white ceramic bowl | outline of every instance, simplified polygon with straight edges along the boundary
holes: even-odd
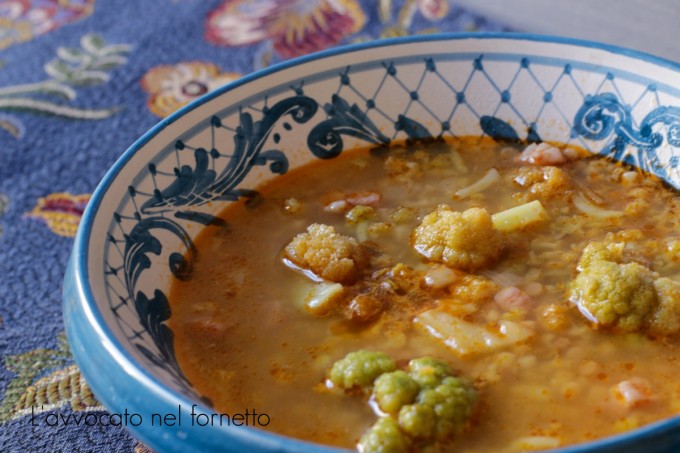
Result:
[[[151,426],[151,415],[181,412],[186,422],[191,411],[212,413],[177,366],[173,346],[173,333],[164,323],[171,315],[166,296],[172,278],[186,278],[191,272],[192,239],[225,205],[241,197],[248,197],[259,184],[314,159],[329,159],[352,147],[430,136],[490,135],[498,138],[569,143],[642,167],[680,188],[680,66],[648,55],[592,43],[525,35],[471,34],[427,36],[383,41],[335,49],[288,62],[251,75],[201,98],[157,125],[129,148],[102,180],[84,214],[65,279],[64,308],[67,332],[76,360],[98,399],[113,413],[140,415],[128,418],[127,428],[157,451],[316,451],[322,447],[249,428],[180,426]],[[680,420],[676,417],[621,436],[571,448],[570,451],[662,451],[680,443]]]

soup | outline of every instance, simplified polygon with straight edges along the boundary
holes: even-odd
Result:
[[[313,442],[367,451],[454,450],[466,452],[539,450],[579,443],[630,430],[680,412],[680,390],[677,334],[680,329],[680,239],[677,216],[680,198],[659,181],[625,166],[569,148],[540,144],[509,146],[486,139],[470,138],[452,142],[347,152],[336,159],[311,163],[259,188],[259,197],[232,204],[220,216],[229,226],[211,226],[199,235],[192,279],[174,282],[170,297],[176,354],[188,379],[222,413],[253,411],[267,414],[271,422],[264,429]]]

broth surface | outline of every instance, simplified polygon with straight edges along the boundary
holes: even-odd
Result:
[[[174,281],[170,296],[176,355],[184,372],[199,392],[210,399],[219,413],[243,413],[247,409],[268,414],[272,422],[264,429],[310,441],[352,449],[377,417],[364,398],[349,397],[330,390],[324,381],[330,365],[350,352],[365,349],[385,352],[400,362],[428,355],[447,361],[457,372],[478,382],[482,405],[470,428],[452,443],[461,452],[512,451],[570,445],[622,432],[677,414],[680,410],[680,368],[677,337],[652,337],[642,332],[622,332],[593,325],[569,300],[569,283],[576,277],[578,260],[587,244],[610,237],[639,246],[648,266],[661,276],[680,281],[679,196],[656,180],[601,158],[579,158],[555,167],[517,163],[518,148],[473,138],[454,142],[391,148],[384,152],[352,151],[330,161],[319,161],[293,171],[258,189],[262,197],[232,204],[220,216],[229,227],[209,227],[195,240],[198,251],[190,281]],[[283,248],[313,222],[333,226],[337,232],[367,242],[389,269],[400,263],[413,270],[420,283],[440,265],[427,262],[412,246],[412,231],[442,203],[457,212],[480,206],[492,214],[538,199],[549,214],[545,222],[509,234],[504,252],[496,262],[470,272],[456,271],[457,282],[438,289],[428,288],[407,307],[403,301],[368,320],[348,319],[340,309],[319,317],[305,309],[305,299],[317,282],[282,261]],[[531,331],[530,339],[495,349],[461,354],[412,322],[420,312],[438,307],[478,326],[498,325],[503,319],[519,323]],[[465,274],[473,274],[494,290],[474,302],[450,305]],[[625,404],[617,397],[616,386],[632,379],[643,379],[651,391],[640,405]],[[376,214],[370,220],[348,221],[341,202],[353,197],[370,201]],[[460,198],[455,193],[479,180],[493,167],[501,178],[490,187]],[[518,288],[529,299],[517,310],[495,296],[506,287]]]

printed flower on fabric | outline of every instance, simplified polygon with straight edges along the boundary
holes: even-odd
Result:
[[[282,58],[291,58],[327,48],[337,44],[348,36],[361,31],[366,21],[364,12],[357,0],[225,0],[218,8],[209,13],[206,24],[206,40],[217,45],[229,46],[249,45],[271,40],[275,53]]]
[[[150,94],[147,104],[150,111],[159,117],[165,117],[200,96],[242,76],[236,73],[221,73],[217,66],[211,63],[195,61],[193,62],[183,62],[173,65],[162,65],[151,68],[144,76],[141,82],[142,88]]]
[[[445,17],[449,10],[449,4],[448,0],[417,0],[416,3],[419,10],[424,17],[432,21],[439,20]]]
[[[27,41],[35,37],[57,29],[66,24],[81,20],[91,14],[94,9],[95,0],[0,0],[0,50],[7,48],[15,44]]]
[[[89,194],[74,195],[67,193],[55,193],[43,198],[39,198],[38,202],[32,211],[26,214],[29,217],[35,218],[43,220],[52,231],[60,236],[71,237],[75,236],[78,226],[86,205],[90,198]]]

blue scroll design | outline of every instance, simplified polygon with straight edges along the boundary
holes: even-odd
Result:
[[[202,148],[194,150],[194,166],[184,165],[175,170],[175,180],[163,190],[156,190],[153,197],[143,204],[141,210],[145,213],[152,213],[173,211],[181,207],[199,206],[217,200],[229,200],[234,201],[242,197],[251,197],[255,195],[255,191],[236,188],[251,170],[253,166],[263,166],[269,164],[269,168],[273,173],[284,174],[288,169],[288,160],[282,151],[275,149],[263,149],[272,134],[272,130],[279,120],[288,115],[297,123],[302,124],[312,118],[318,109],[317,102],[308,96],[298,95],[280,101],[273,106],[264,110],[262,120],[254,121],[250,113],[240,112],[240,124],[236,130],[233,149],[228,163],[219,174],[210,166],[211,152]],[[221,127],[220,119],[214,116],[211,121],[213,127]],[[175,148],[182,149],[185,145],[178,141]],[[274,143],[278,141],[274,134]]]
[[[622,103],[614,93],[602,93],[602,94],[586,96],[584,103],[577,112],[574,119],[574,132],[583,137],[593,140],[609,140],[602,148],[601,154],[610,158],[630,164],[665,179],[667,178],[667,170],[658,158],[656,151],[665,142],[671,146],[680,146],[680,107],[672,106],[660,106],[648,113],[640,122],[639,127],[635,127],[631,114],[631,109],[629,105]],[[655,126],[667,125],[666,135],[654,130]],[[634,147],[637,151],[631,153],[626,150],[629,145]]]
[[[359,138],[369,144],[381,147],[391,144],[390,138],[383,134],[377,126],[357,104],[351,104],[335,93],[330,103],[326,103],[323,108],[329,118],[316,125],[309,134],[307,140],[308,147],[315,156],[321,159],[331,159],[336,157],[344,151],[343,135]],[[404,132],[408,141],[424,141],[431,140],[433,136],[424,125],[404,115],[400,114],[395,124],[395,130]]]
[[[150,217],[139,221],[125,238],[124,259],[123,266],[128,297],[134,302],[134,307],[142,326],[153,340],[158,348],[158,352],[154,352],[139,343],[134,344],[144,356],[155,365],[165,370],[180,384],[189,390],[191,386],[181,370],[175,356],[172,330],[165,323],[170,318],[171,312],[167,297],[161,290],[155,289],[151,297],[136,287],[142,274],[152,266],[150,255],[160,256],[162,249],[162,242],[153,234],[156,229],[168,232],[179,239],[188,255],[176,252],[169,255],[168,264],[173,275],[180,280],[190,279],[195,248],[188,235],[180,225],[170,219],[162,217]]]
[[[329,159],[334,158],[341,154],[344,149],[342,134],[355,137],[376,145],[385,145],[390,142],[389,138],[383,134],[360,108],[355,104],[351,104],[335,93],[331,98],[331,102],[324,105],[324,110],[329,117],[315,126],[309,134],[307,140],[308,147],[315,156],[321,159]]]

